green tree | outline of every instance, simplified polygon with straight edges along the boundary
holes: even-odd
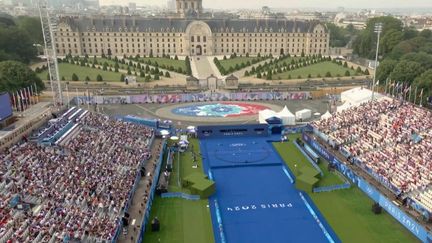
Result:
[[[332,77],[331,72],[327,71],[329,72],[326,72],[325,77]]]
[[[96,79],[98,82],[102,82],[103,81],[103,77],[99,74],[98,74]]]
[[[71,77],[71,80],[74,81],[79,81],[79,79],[78,74],[77,76],[74,72]]]
[[[169,72],[167,70],[165,73],[165,77],[168,78],[172,77],[171,76]]]
[[[188,56],[187,55],[185,59],[186,71],[188,75],[192,75],[191,64],[190,65],[190,60]]]
[[[120,77],[120,81],[123,82],[124,82],[126,77],[124,77],[126,76],[122,73]]]
[[[260,79],[262,78],[262,76],[261,72],[258,72],[256,77]]]
[[[383,16],[385,17],[380,17],[372,18],[367,21],[367,25],[365,29],[360,33],[356,39],[353,44],[353,48],[355,53],[362,57],[373,58],[375,54],[375,46],[377,42],[377,35],[375,32],[375,23],[383,23],[383,27],[382,36],[384,37],[390,31],[403,31],[403,23],[399,20],[393,17],[387,16]]]
[[[44,43],[41,24],[39,17],[20,16],[16,19],[16,23],[17,27],[27,33],[27,34],[30,38],[30,41],[35,44],[42,44]]]
[[[394,80],[412,82],[425,71],[424,67],[422,67],[420,63],[415,62],[402,60],[398,63],[393,71],[390,75],[390,78]]]
[[[422,65],[425,69],[429,69],[432,68],[432,55],[424,52],[420,52],[416,53],[415,52],[411,53],[408,53],[401,57],[401,60],[412,61],[416,62]]]
[[[12,92],[16,91],[20,89],[28,87],[32,85],[36,84],[37,88],[39,92],[46,88],[41,80],[36,74],[36,73],[29,68],[24,64],[20,62],[12,61],[5,61],[0,63],[0,92],[6,92],[4,91]]]
[[[391,29],[393,30],[390,30],[382,37],[381,42],[380,52],[384,54],[390,53],[396,45],[400,43],[403,39],[403,33],[402,31]]]
[[[154,80],[160,80],[160,78],[159,74],[155,74],[154,76]]]
[[[151,76],[149,75],[148,74],[145,78],[145,82],[150,82],[151,80]]]
[[[28,63],[37,56],[37,49],[33,45],[31,37],[24,31],[15,26],[7,27],[0,25],[0,61],[13,60]]]
[[[380,64],[377,69],[376,75],[376,79],[378,80],[382,80],[383,81],[388,79],[389,77],[389,76],[396,66],[398,62],[396,60],[390,59],[389,58],[384,60],[380,63]]]
[[[246,70],[244,74],[244,76],[248,77],[250,75],[248,71]]]
[[[127,74],[129,75],[133,74],[132,73],[129,65],[127,68]]]
[[[349,76],[351,75],[349,71],[347,70],[346,70],[344,75],[348,77]]]
[[[429,70],[423,73],[414,80],[413,84],[416,88],[417,87],[419,94],[418,94],[419,96],[421,91],[423,88],[423,99],[424,103],[426,100],[426,96],[432,92],[432,70]]]
[[[103,65],[103,71],[107,71],[108,67],[108,63],[106,62],[104,62]]]
[[[273,78],[272,77],[272,73],[273,72],[269,71],[266,76],[266,80],[272,80]]]

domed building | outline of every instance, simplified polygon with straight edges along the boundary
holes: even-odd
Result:
[[[162,18],[148,18],[136,16],[100,16],[62,17],[58,24],[57,30],[54,35],[58,55],[114,55],[119,56],[128,55],[152,56],[173,55],[186,56],[209,55],[230,55],[234,53],[241,55],[265,55],[270,54],[275,55],[286,54],[297,55],[320,54],[327,55],[329,51],[329,44],[330,34],[325,25],[317,21],[302,21],[282,19],[250,19],[216,18],[207,17],[203,12],[202,0],[176,0],[176,17]]]

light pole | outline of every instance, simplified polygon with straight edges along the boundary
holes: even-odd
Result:
[[[380,41],[380,36],[382,31],[383,25],[382,23],[376,23],[374,27],[374,32],[378,34],[377,43],[375,60],[374,69],[374,73],[372,87],[372,101],[374,100],[375,90],[376,81],[376,77],[378,62],[379,47]]]

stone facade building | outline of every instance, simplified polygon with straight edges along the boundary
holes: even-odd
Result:
[[[264,55],[269,54],[276,55],[288,53],[294,55],[307,54],[321,54],[325,55],[329,53],[329,41],[330,35],[325,25],[316,21],[300,21],[281,19],[226,19],[204,18],[199,17],[202,13],[202,0],[177,0],[177,17],[171,18],[146,18],[133,16],[87,17],[62,17],[58,24],[57,30],[54,34],[57,52],[60,57],[69,54],[76,55],[114,55],[119,56],[128,55],[154,56],[171,55],[189,56],[204,55],[230,55],[234,53],[241,55]]]

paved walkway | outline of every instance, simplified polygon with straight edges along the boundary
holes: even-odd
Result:
[[[209,57],[203,56],[195,56],[191,58],[191,67],[193,76],[199,79],[205,79],[212,75],[212,74],[218,78],[222,78],[222,76],[216,66],[214,65],[213,60],[214,56],[207,56]]]
[[[153,179],[157,161],[159,157],[160,151],[162,144],[162,139],[155,138],[151,151],[152,157],[145,165],[147,175],[145,177],[141,177],[141,179],[138,184],[138,186],[134,195],[130,206],[128,212],[130,216],[130,225],[128,229],[128,233],[126,235],[122,232],[117,242],[136,242],[140,232],[141,225],[146,207],[145,198],[149,193],[150,188],[152,183],[158,183],[156,182],[152,182]]]

